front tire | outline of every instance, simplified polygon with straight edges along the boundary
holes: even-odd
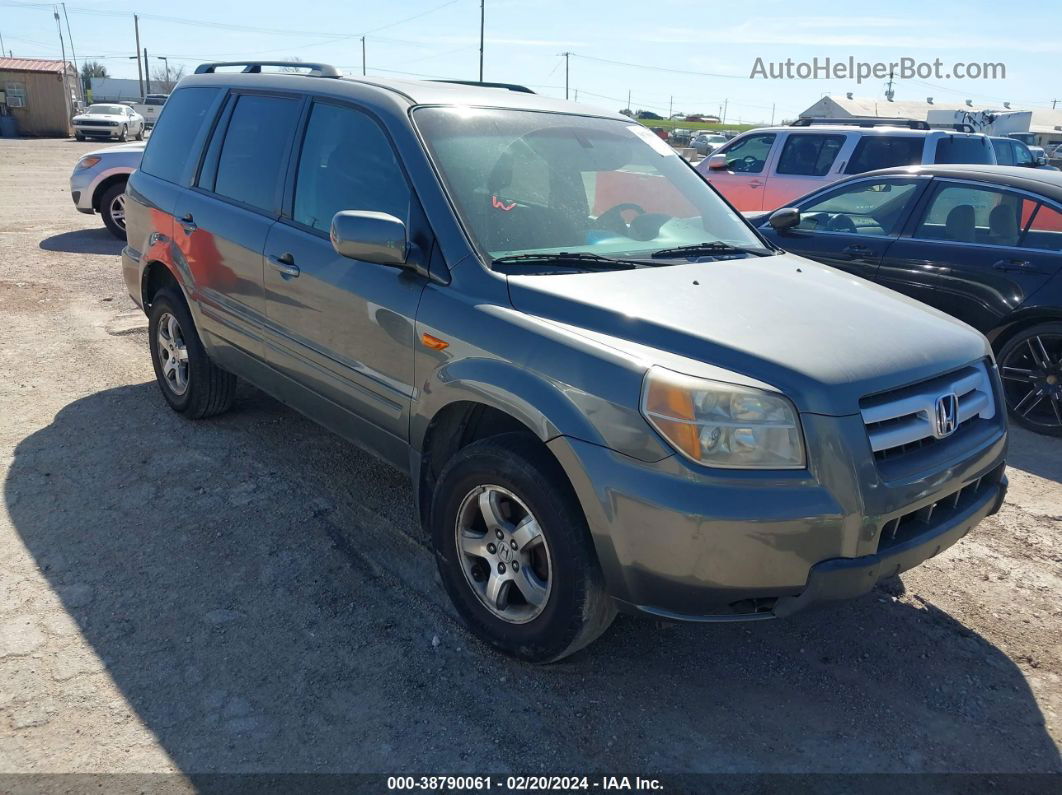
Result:
[[[121,128],[118,138],[118,142],[126,142],[128,139],[128,131],[127,126],[123,125]]]
[[[998,356],[998,364],[1007,408],[1011,419],[1023,427],[1045,435],[1062,436],[1062,322],[1048,322],[1020,331],[1003,345]]]
[[[459,451],[445,466],[433,494],[430,524],[438,568],[447,592],[461,617],[474,634],[510,656],[536,663],[556,661],[586,646],[609,627],[616,611],[604,588],[585,518],[563,471],[542,443],[527,434],[509,433],[475,442]]]
[[[80,133],[75,133],[75,140],[78,141],[85,141],[86,137]]]
[[[109,187],[100,200],[100,210],[105,226],[115,237],[121,240],[127,240],[125,206],[125,193],[126,183],[122,181]]]
[[[208,357],[196,330],[190,313],[182,297],[169,289],[164,289],[155,295],[150,305],[148,334],[151,358],[157,381],[165,399],[174,410],[191,419],[202,419],[222,413],[231,407],[235,395],[236,377],[215,365]]]

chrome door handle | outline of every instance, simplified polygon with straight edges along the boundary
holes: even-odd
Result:
[[[190,235],[198,228],[194,221],[193,215],[189,212],[179,219],[178,223],[180,224],[185,233]]]
[[[294,257],[289,253],[285,253],[278,256],[268,255],[267,260],[272,267],[278,271],[285,277],[290,278],[294,278],[299,276],[301,272],[299,268],[294,262]]]
[[[748,187],[753,188],[758,188],[762,186],[763,182],[759,180],[753,180],[748,183]]]

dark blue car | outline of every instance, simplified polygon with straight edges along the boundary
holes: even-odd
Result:
[[[802,197],[789,208],[747,216],[763,234],[782,248],[890,287],[963,320],[986,335],[993,344],[1000,365],[1008,409],[1017,423],[1044,434],[1062,435],[1062,173],[1015,167],[946,165],[893,168],[858,175]]]

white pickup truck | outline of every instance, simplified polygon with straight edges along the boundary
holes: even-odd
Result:
[[[168,94],[147,94],[142,102],[132,104],[133,109],[143,117],[148,128],[153,127],[163,106],[168,98]]]

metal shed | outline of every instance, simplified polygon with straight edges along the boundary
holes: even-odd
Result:
[[[68,61],[13,58],[0,58],[0,91],[2,95],[3,112],[16,119],[19,135],[69,137],[72,133],[71,119],[82,94],[80,81],[74,68]]]

